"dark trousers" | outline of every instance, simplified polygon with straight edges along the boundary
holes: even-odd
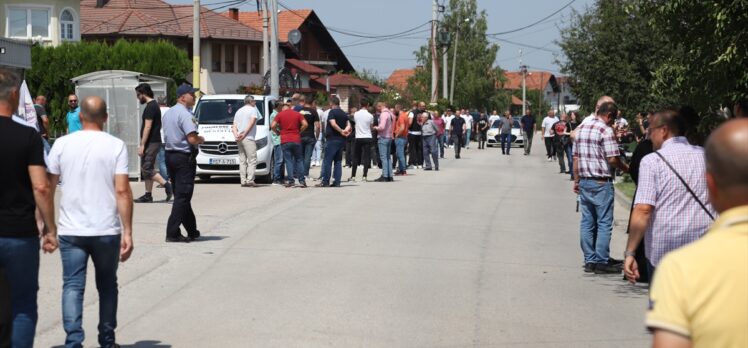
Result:
[[[4,268],[0,268],[0,347],[10,347],[12,334],[12,323],[13,319],[12,310],[10,286],[8,279],[6,277],[6,273]]]
[[[303,157],[303,168],[302,172],[306,178],[308,177],[311,164],[311,160],[317,140],[313,138],[301,137],[301,142]]]
[[[371,166],[371,148],[373,141],[371,138],[359,138],[354,141],[353,162],[351,173],[352,178],[356,176],[357,168],[360,164],[364,166],[363,176],[366,177]]]
[[[502,154],[510,154],[511,146],[511,134],[501,134],[500,137],[501,146],[502,150]]]
[[[423,153],[422,136],[418,135],[408,134],[408,144],[409,152],[408,165],[419,166],[423,165]]]
[[[198,232],[196,224],[196,218],[191,205],[191,201],[194,190],[194,180],[196,173],[196,163],[189,153],[173,152],[166,152],[166,159],[167,169],[170,174],[174,195],[174,200],[171,213],[168,219],[166,232],[166,236],[170,238],[176,238],[181,234],[179,225],[183,225],[189,236],[196,236]]]
[[[559,164],[560,172],[565,173],[567,172],[566,158],[566,154],[564,149],[564,145],[563,145],[559,142],[558,142],[554,144],[555,151]],[[573,165],[572,163],[568,163],[568,168],[572,169]]]
[[[553,142],[553,137],[544,137],[545,144],[547,155],[548,158],[552,158],[554,156],[555,152]]]
[[[325,144],[323,163],[321,170],[321,180],[323,184],[330,184],[330,176],[333,175],[333,181],[332,185],[339,186],[340,184],[342,173],[342,153],[345,146],[345,142],[343,139],[335,138],[329,138]],[[333,161],[334,163],[334,169],[333,166]]]
[[[347,166],[351,166],[353,161],[353,151],[354,139],[351,135],[346,139],[345,148],[345,165]]]
[[[453,134],[451,138],[454,142],[455,157],[458,158],[460,157],[460,151],[464,142],[463,139],[464,135],[462,134]]]

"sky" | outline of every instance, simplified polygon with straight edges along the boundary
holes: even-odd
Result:
[[[313,9],[326,26],[347,32],[367,34],[372,36],[399,33],[431,20],[432,12],[432,0],[280,0],[281,4],[293,9]],[[559,28],[573,10],[582,11],[595,0],[576,0],[564,10],[532,27],[499,37],[513,42],[498,41],[499,49],[496,64],[505,70],[516,71],[520,64],[520,49],[523,49],[523,61],[530,70],[545,70],[560,75],[560,68],[555,62],[557,56],[561,55],[560,48],[553,42],[561,38]],[[345,47],[349,45],[373,41],[336,33],[330,32],[358,72],[364,69],[376,72],[384,80],[396,69],[416,67],[414,52],[427,41],[429,33],[420,33],[401,38]],[[510,31],[536,22],[564,7],[570,0],[478,0],[478,9],[487,11],[488,33]],[[238,7],[242,10],[256,10],[255,0],[250,0]],[[210,4],[222,0],[203,0],[202,4],[210,8],[219,6]],[[166,0],[171,3],[191,3],[191,0]],[[524,48],[516,43],[530,46]],[[449,0],[439,0],[440,4]]]

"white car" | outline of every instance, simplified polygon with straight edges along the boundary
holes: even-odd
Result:
[[[198,123],[198,134],[205,138],[205,143],[199,146],[199,152],[196,159],[197,165],[197,176],[202,180],[208,180],[213,176],[239,176],[239,163],[238,148],[231,129],[236,111],[243,106],[246,95],[233,94],[231,95],[207,95],[201,96],[195,107],[195,117]],[[276,97],[253,95],[257,107],[262,117],[258,119],[256,125],[257,161],[255,174],[258,181],[268,183],[272,182],[273,164],[273,148],[269,128],[269,117],[273,110]]]
[[[513,117],[513,123],[511,131],[511,143],[512,147],[524,147],[524,136],[520,126],[520,119],[517,117]],[[495,120],[487,132],[487,146],[501,146],[500,140],[498,136],[500,132],[499,127],[501,120]]]

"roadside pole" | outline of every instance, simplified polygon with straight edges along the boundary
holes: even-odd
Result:
[[[193,88],[200,88],[200,78],[201,68],[200,57],[201,53],[200,44],[200,0],[193,0]]]

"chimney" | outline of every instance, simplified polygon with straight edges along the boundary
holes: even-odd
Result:
[[[239,20],[239,9],[237,8],[229,8],[229,17],[234,20]],[[96,0],[99,1],[103,1],[101,0]],[[107,0],[103,0],[105,1]]]
[[[110,0],[96,0],[96,8],[103,8],[109,1]]]

